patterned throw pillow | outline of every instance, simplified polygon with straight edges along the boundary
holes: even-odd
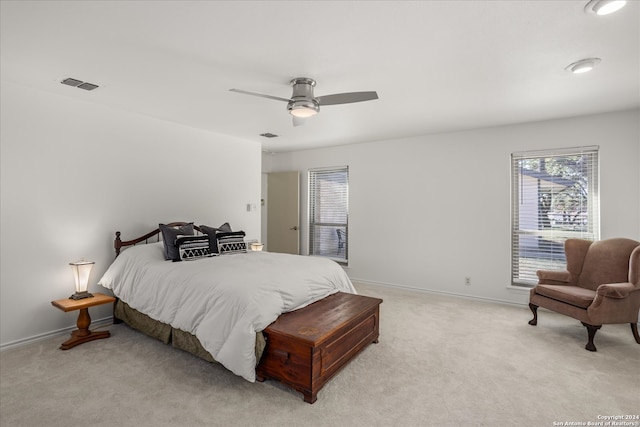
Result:
[[[208,236],[204,235],[199,236],[178,236],[176,239],[175,244],[179,252],[179,260],[193,260],[208,257],[216,255],[210,251]]]
[[[234,232],[220,232],[216,233],[217,244],[218,246],[218,251],[220,255],[228,254],[241,253],[247,253],[245,240],[244,242],[245,232],[243,231],[238,231]]]

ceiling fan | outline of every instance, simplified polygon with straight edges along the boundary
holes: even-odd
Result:
[[[239,89],[231,89],[229,91],[250,95],[287,102],[287,108],[289,112],[293,117],[293,123],[295,127],[304,123],[304,119],[318,114],[321,106],[343,104],[373,100],[378,99],[378,94],[374,91],[343,93],[314,97],[314,88],[316,84],[316,80],[305,77],[299,77],[291,80],[290,83],[293,88],[293,92],[291,98],[284,98],[247,91]]]

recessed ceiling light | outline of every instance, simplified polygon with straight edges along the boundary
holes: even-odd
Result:
[[[267,138],[271,138],[278,137],[278,135],[271,133],[268,132],[260,134],[260,136]]]
[[[597,64],[601,62],[601,58],[586,58],[568,65],[565,69],[573,73],[578,74],[584,73],[592,70]]]
[[[594,13],[601,16],[613,13],[619,10],[626,5],[627,1],[625,0],[591,0],[585,5],[585,10],[589,13]]]

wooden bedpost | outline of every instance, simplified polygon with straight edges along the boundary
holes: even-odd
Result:
[[[122,242],[120,236],[121,236],[121,232],[120,231],[116,231],[115,235],[116,235],[114,242],[114,246],[116,254],[116,258],[120,253],[120,250],[122,246]],[[119,298],[116,298],[116,299],[113,304],[113,324],[118,324],[122,323],[122,320],[117,317],[116,314],[116,306],[118,302]]]
[[[120,237],[121,233],[120,231],[116,231],[116,236],[114,241],[114,245],[116,256],[117,257],[120,253],[120,249],[122,246],[122,242]]]
[[[117,317],[116,312],[116,307],[119,301],[119,298],[116,297],[116,299],[113,303],[112,314],[113,324],[119,324],[124,323],[122,322],[124,321]]]

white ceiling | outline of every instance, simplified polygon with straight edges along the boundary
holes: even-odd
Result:
[[[633,1],[616,14],[600,17],[583,11],[587,0],[527,1],[224,1],[1,1],[1,76],[2,80],[260,143],[265,151],[282,151],[379,140],[581,115],[640,107],[640,3]],[[287,98],[291,95],[290,78],[311,77],[317,80],[316,96],[344,92],[377,90],[380,100],[325,107],[303,126],[293,127],[284,102],[228,92],[231,87]],[[569,64],[585,57],[600,57],[603,61],[590,73],[575,76],[563,69]],[[99,89],[89,92],[58,83],[67,76],[99,85]],[[267,131],[280,137],[266,140],[258,135]]]

